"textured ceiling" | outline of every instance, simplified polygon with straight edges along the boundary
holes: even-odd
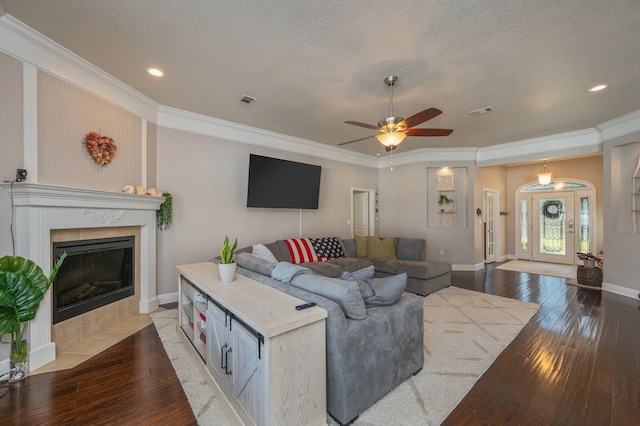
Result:
[[[342,123],[347,119],[373,124],[388,115],[388,89],[382,79],[392,74],[400,77],[394,91],[394,115],[406,117],[429,107],[438,107],[444,113],[419,127],[454,128],[451,137],[409,137],[398,148],[397,153],[419,148],[487,146],[588,128],[640,109],[640,2],[635,0],[468,0],[460,3],[448,0],[417,0],[390,2],[371,0],[257,1],[243,0],[0,0],[3,10],[161,104],[331,145],[376,133]],[[367,154],[384,153],[383,147],[373,138],[344,147]],[[166,76],[159,80],[145,74],[148,66],[162,67]],[[467,112],[487,106],[495,108],[493,113],[473,117]],[[236,103],[245,94],[259,99],[249,107]],[[588,93],[587,89],[602,82],[609,86],[604,92]]]

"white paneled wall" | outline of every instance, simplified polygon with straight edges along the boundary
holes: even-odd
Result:
[[[141,154],[142,119],[116,106],[47,73],[38,71],[38,181],[42,183],[85,188],[120,191],[124,185],[130,184],[134,185],[142,183]],[[117,146],[117,152],[110,164],[101,167],[95,164],[84,148],[83,141],[85,134],[91,131],[113,138]]]

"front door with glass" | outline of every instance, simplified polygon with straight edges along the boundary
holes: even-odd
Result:
[[[532,194],[532,260],[556,263],[574,264],[576,256],[574,248],[575,234],[574,205],[574,194],[570,192],[555,192],[547,193]]]

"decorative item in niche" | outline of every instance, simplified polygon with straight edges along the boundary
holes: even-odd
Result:
[[[111,137],[103,136],[95,132],[90,132],[85,135],[84,141],[84,145],[88,153],[97,165],[104,166],[111,162],[117,150],[115,142]]]

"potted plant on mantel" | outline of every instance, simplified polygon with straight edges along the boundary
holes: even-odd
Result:
[[[234,281],[237,264],[233,259],[233,252],[237,247],[238,243],[236,238],[233,246],[229,246],[229,240],[228,236],[225,236],[222,249],[220,255],[220,262],[218,266],[220,278],[223,283],[230,283]]]
[[[15,256],[7,256],[0,258],[0,335],[11,333],[10,367],[9,382],[16,382],[26,377],[28,373],[28,335],[27,331],[29,322],[35,318],[39,305],[63,262],[66,256],[66,252],[56,261],[51,275],[47,278],[40,267],[30,260]]]

